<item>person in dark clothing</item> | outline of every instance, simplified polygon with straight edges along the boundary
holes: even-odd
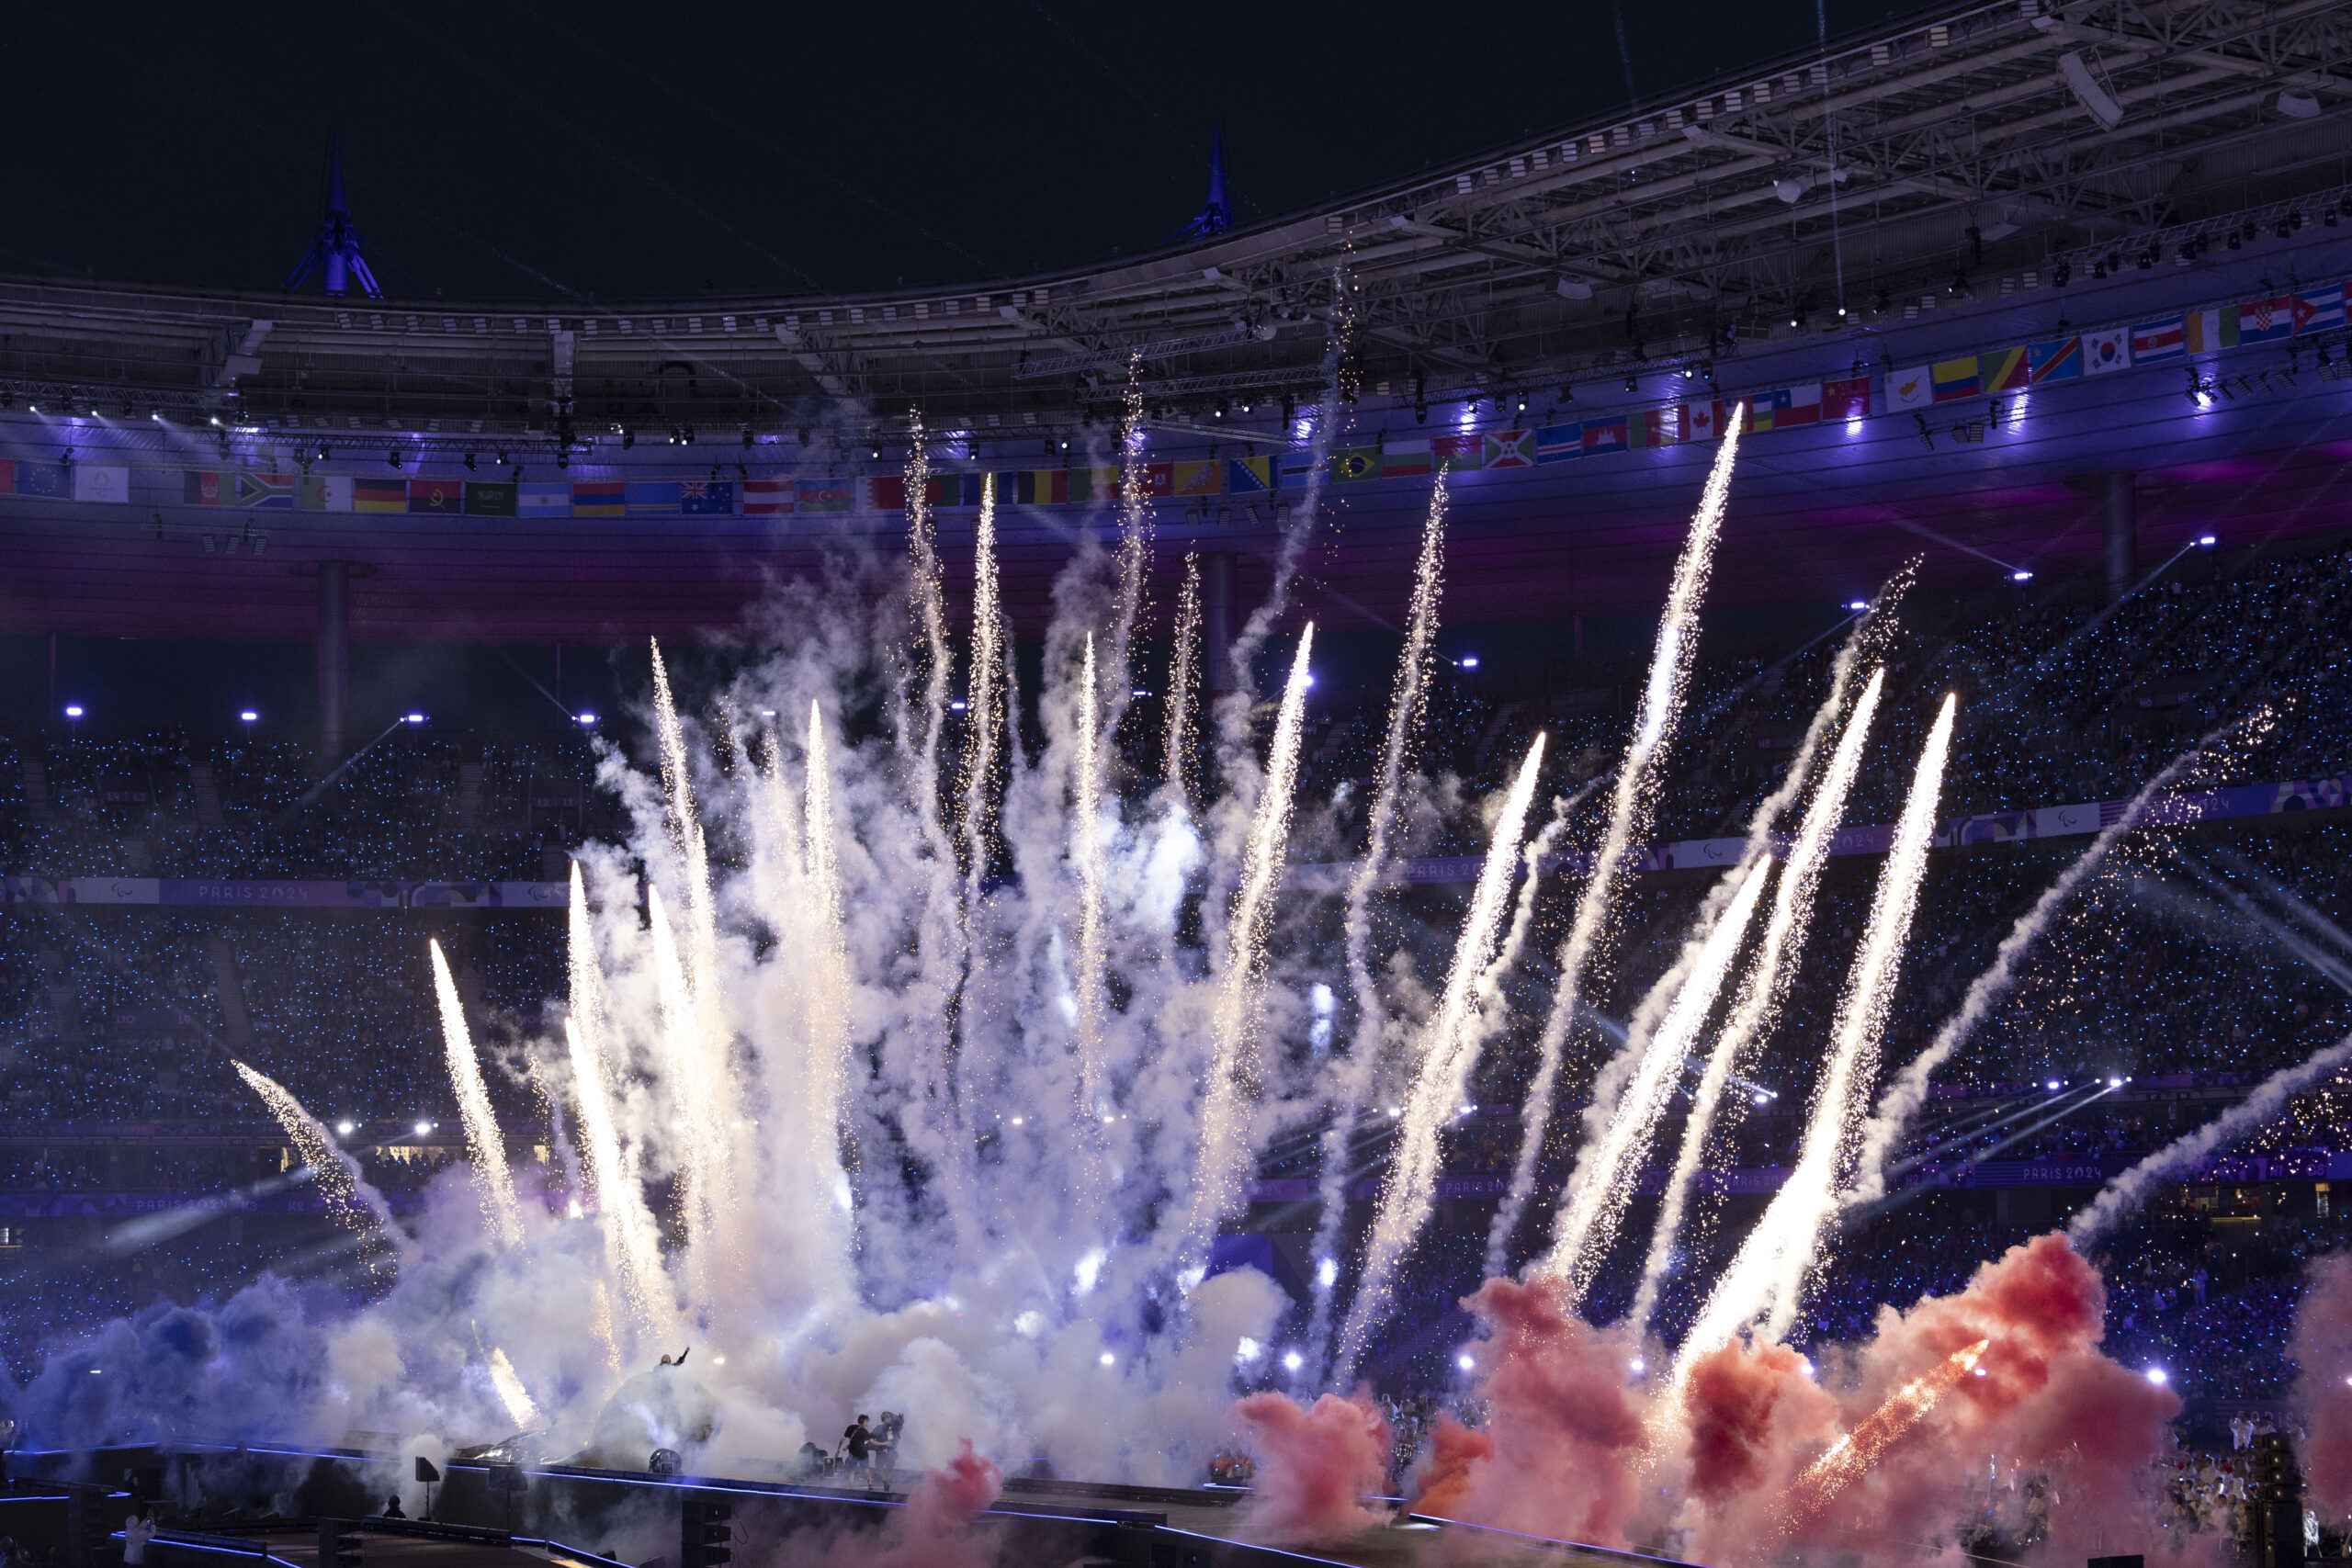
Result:
[[[387,1518],[404,1519],[406,1516],[401,1506],[399,1496],[396,1493],[390,1496],[381,1517]]]
[[[845,1457],[850,1467],[865,1469],[868,1490],[872,1487],[871,1461],[873,1451],[873,1437],[867,1414],[860,1413],[853,1425],[846,1428],[836,1451],[836,1458]]]

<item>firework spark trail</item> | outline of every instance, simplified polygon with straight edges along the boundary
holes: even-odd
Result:
[[[2067,1236],[2077,1251],[2086,1250],[2143,1201],[2151,1188],[2201,1163],[2209,1155],[2240,1138],[2277,1115],[2291,1098],[2343,1071],[2352,1061],[2352,1034],[2294,1067],[2280,1070],[2218,1118],[2183,1136],[2110,1179],[2093,1202],[2078,1212],[2068,1225]]]
[[[1281,877],[1296,774],[1314,627],[1303,628],[1281,705],[1227,926],[1225,963],[1211,1021],[1212,1053],[1198,1133],[1199,1151],[1191,1202],[1177,1240],[1185,1261],[1204,1255],[1218,1221],[1236,1205],[1251,1155],[1245,1126],[1250,1115],[1243,1095],[1255,1077],[1259,989],[1273,897]]]
[[[1883,689],[1884,670],[1872,672],[1846,723],[1845,730],[1806,810],[1779,884],[1761,944],[1746,972],[1729,1020],[1716,1039],[1693,1095],[1675,1167],[1668,1180],[1629,1322],[1645,1325],[1680,1229],[1690,1189],[1704,1154],[1725,1085],[1750,1045],[1770,1031],[1803,953],[1795,938],[1809,926],[1822,870],[1861,761],[1871,722]],[[1806,739],[1810,744],[1843,704],[1846,669],[1842,667]],[[1809,764],[1809,756],[1802,750],[1775,800],[1792,798]],[[1778,811],[1759,809],[1751,835],[1769,832]]]
[[[520,1205],[515,1195],[502,1135],[492,1112],[455,983],[437,939],[429,939],[428,944],[449,1075],[458,1105],[468,1145],[470,1172],[491,1233],[501,1246],[518,1246],[524,1236]]]
[[[1614,1240],[1661,1114],[1697,1034],[1711,1011],[1740,951],[1771,869],[1770,857],[1759,857],[1741,874],[1737,891],[1708,936],[1660,1024],[1640,1051],[1638,1066],[1600,1139],[1582,1152],[1556,1216],[1552,1247],[1539,1271],[1562,1281],[1568,1302],[1579,1300]]]
[[[1118,554],[1119,580],[1117,609],[1102,674],[1105,682],[1102,703],[1102,746],[1109,748],[1130,704],[1133,687],[1130,655],[1134,631],[1142,615],[1151,549],[1150,515],[1144,503],[1145,451],[1142,428],[1143,404],[1140,374],[1142,360],[1140,354],[1132,356],[1121,432],[1121,532]]]
[[[1406,761],[1426,715],[1427,689],[1442,583],[1446,488],[1442,471],[1432,491],[1412,595],[1407,637],[1394,680],[1383,758],[1370,806],[1365,852],[1355,866],[1346,892],[1343,919],[1346,974],[1358,1018],[1347,1053],[1331,1066],[1328,1126],[1321,1138],[1318,1223],[1311,1256],[1331,1256],[1344,1215],[1343,1190],[1348,1173],[1348,1147],[1355,1119],[1378,1066],[1386,1012],[1372,973],[1370,899],[1387,872],[1391,840]],[[1330,1295],[1320,1292],[1315,1300],[1308,1342],[1319,1348],[1328,1330]]]
[[[696,809],[684,731],[658,642],[651,647],[655,710],[671,836],[680,858],[684,907],[680,957],[684,992],[676,1049],[690,1056],[700,1092],[680,1108],[701,1165],[703,1208],[695,1228],[709,1256],[697,1266],[713,1269],[722,1257],[740,1268],[741,1254],[721,1228],[734,1216],[733,1129],[741,1119],[719,992],[716,909],[704,831]]]
[[[971,663],[967,692],[967,741],[961,794],[966,873],[965,898],[967,908],[978,904],[989,863],[993,820],[992,799],[1001,725],[1005,719],[1001,667],[1003,643],[1003,623],[995,547],[995,474],[983,474],[979,512],[975,525],[975,579]]]
[[[1541,733],[1532,741],[1499,815],[1457,941],[1442,1000],[1419,1040],[1419,1058],[1366,1247],[1357,1290],[1340,1337],[1336,1382],[1349,1383],[1370,1333],[1385,1318],[1393,1272],[1432,1211],[1442,1128],[1452,1118],[1476,1053],[1477,984],[1492,962],[1521,853],[1521,838],[1538,779],[1545,740]],[[1326,1200],[1330,1209],[1338,1208],[1336,1190]]]
[[[311,1171],[313,1181],[325,1195],[329,1208],[363,1239],[363,1255],[373,1270],[384,1267],[383,1247],[404,1258],[413,1248],[379,1192],[366,1180],[356,1162],[334,1142],[326,1130],[283,1086],[242,1061],[232,1058],[232,1065],[243,1081],[264,1100]],[[370,1220],[376,1235],[368,1239]]]
[[[540,1421],[540,1414],[523,1382],[501,1348],[492,1345],[485,1353],[485,1361],[493,1391],[510,1420],[518,1430],[531,1428]]]
[[[1953,1354],[1894,1393],[1868,1417],[1839,1438],[1792,1483],[1782,1497],[1782,1531],[1786,1533],[1801,1529],[1847,1488],[1870,1472],[1886,1450],[1914,1427],[1975,1367],[1989,1346],[1989,1339],[1981,1339]]]
[[[1651,762],[1674,731],[1697,641],[1696,615],[1709,580],[1741,431],[1735,421],[1721,444],[1679,559],[1661,621],[1635,730],[1617,775],[1611,816],[1561,948],[1553,1001],[1539,1040],[1539,1062],[1523,1103],[1521,1142],[1511,1179],[1490,1230],[1485,1265],[1487,1277],[1503,1275],[1510,1244],[1531,1194],[1546,1135],[1565,1047],[1582,1002],[1586,967],[1606,933],[1614,892],[1648,817],[1653,791]],[[1595,1097],[1613,1086],[1605,1073]],[[1619,1082],[1632,1064],[1627,1061],[1613,1073]]]
[[[1163,782],[1181,809],[1190,809],[1189,787],[1190,758],[1193,730],[1193,705],[1199,663],[1202,605],[1198,552],[1186,553],[1178,600],[1170,669],[1164,745]]]
[[[657,1323],[657,1304],[667,1305],[667,1281],[662,1269],[658,1233],[630,1167],[625,1163],[611,1106],[612,1070],[605,1048],[608,1017],[601,970],[596,959],[581,869],[575,861],[571,872],[568,932],[571,976],[569,1013],[564,1027],[586,1163],[586,1178],[596,1207],[610,1267],[639,1321],[650,1328]]]
[[[851,979],[843,923],[842,890],[834,831],[831,761],[820,705],[812,697],[806,742],[804,863],[809,900],[819,928],[808,1041],[809,1121],[813,1137],[838,1139],[846,1120],[850,1073],[849,1009]]]
[[[1758,1317],[1776,1338],[1794,1315],[1805,1271],[1813,1265],[1822,1231],[1834,1212],[1840,1166],[1852,1147],[1861,1110],[1876,1070],[1878,1047],[1924,872],[1956,709],[1956,697],[1948,695],[1923,747],[1841,1001],[1799,1157],[1783,1185],[1738,1250],[1679,1350],[1674,1375],[1679,1386],[1697,1357],[1718,1347]]]
[[[1993,963],[1973,981],[1956,1010],[1917,1056],[1902,1070],[1885,1090],[1863,1133],[1857,1180],[1845,1201],[1875,1201],[1884,1195],[1885,1159],[1927,1097],[1929,1077],[1966,1040],[2013,985],[2025,954],[2067,899],[2097,870],[2116,843],[2146,821],[2152,809],[2197,761],[2227,738],[2268,721],[2267,712],[2258,713],[2214,728],[2142,786],[2119,815],[2017,920],[1997,949]]]
[[[918,1038],[933,1042],[929,1053],[928,1112],[910,1108],[910,1114],[937,1117],[924,1143],[940,1164],[946,1202],[964,1258],[980,1256],[980,1223],[977,1206],[977,1180],[960,1072],[963,992],[968,972],[970,908],[959,898],[956,858],[940,804],[940,753],[948,707],[953,657],[947,633],[941,565],[927,495],[929,472],[923,426],[916,416],[905,473],[915,636],[923,666],[921,694],[921,730],[908,759],[911,795],[927,863],[917,942],[924,985],[908,991],[909,1026]]]
[[[1080,1120],[1082,1126],[1097,1131],[1110,1108],[1104,1062],[1105,858],[1102,833],[1102,736],[1094,637],[1090,633],[1085,640],[1073,788],[1072,855],[1080,886],[1076,961],[1072,979],[1076,1005],[1075,1037],[1080,1070]]]
[[[702,1134],[703,1120],[695,1108],[707,1102],[705,1064],[695,1036],[691,991],[666,902],[656,885],[647,885],[649,945],[656,988],[658,1026],[654,1032],[656,1077],[667,1093],[672,1119],[671,1150],[678,1174],[676,1213],[686,1242],[690,1294],[700,1302],[712,1286],[707,1258],[712,1202],[712,1163]]]

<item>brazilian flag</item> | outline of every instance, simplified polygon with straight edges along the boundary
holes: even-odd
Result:
[[[1380,449],[1376,446],[1344,449],[1333,452],[1330,458],[1332,479],[1342,482],[1377,478],[1381,471],[1382,454]]]

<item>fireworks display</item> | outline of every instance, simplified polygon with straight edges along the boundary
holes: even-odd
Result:
[[[1914,1427],[1958,1382],[1974,1370],[1991,1342],[1981,1338],[1897,1390],[1875,1411],[1839,1438],[1796,1479],[1784,1496],[1785,1528],[1795,1529],[1819,1515],[1838,1495],[1873,1468],[1888,1448]]]

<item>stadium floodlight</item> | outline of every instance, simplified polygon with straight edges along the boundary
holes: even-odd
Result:
[[[1296,1372],[1304,1367],[1304,1356],[1298,1351],[1294,1349],[1284,1353],[1283,1359],[1283,1364],[1286,1371]]]
[[[2149,1382],[2157,1386],[2164,1386],[2168,1381],[2168,1375],[2165,1370],[2160,1367],[2151,1367],[2146,1370],[2145,1375]]]
[[[336,1124],[335,1130],[340,1136],[350,1136],[356,1130],[355,1123],[348,1119],[339,1121]]]
[[[2018,582],[2023,582],[2030,581],[2033,575],[2032,571],[2023,569],[2016,569],[2011,571],[2011,581]]]
[[[249,724],[256,722],[259,716],[257,711],[247,709],[240,712],[238,716],[241,721]]]
[[[1857,599],[1857,600],[1849,601],[1846,606],[1849,612],[1860,613],[1866,611],[1868,607],[1868,601]]]
[[[426,722],[426,715],[417,712],[411,712],[404,716],[404,722],[413,725],[421,725]]]
[[[2054,1078],[2045,1080],[2045,1089],[2051,1092],[2056,1092],[2064,1087],[2061,1080]]]
[[[1456,1362],[1459,1369],[1465,1372],[1475,1371],[1476,1363],[1474,1356],[1465,1352],[1457,1356]]]
[[[63,708],[63,715],[70,719],[76,720],[84,716],[85,710],[80,705],[69,705]]]
[[[2208,548],[2216,547],[2218,543],[2217,536],[2211,534],[2199,536],[2196,542],[2199,547]]]
[[[428,1134],[434,1130],[434,1122],[424,1120],[419,1120],[413,1125],[413,1132],[415,1135],[421,1136]]]
[[[1475,654],[1464,654],[1457,662],[1458,667],[1466,670],[1475,670],[1480,667],[1480,660],[1478,656]]]
[[[598,715],[593,711],[583,711],[577,716],[577,722],[583,726],[593,726],[597,722]]]

